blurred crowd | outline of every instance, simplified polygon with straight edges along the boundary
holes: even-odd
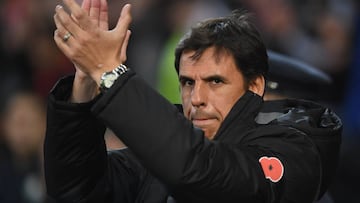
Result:
[[[269,49],[301,60],[317,68],[330,76],[332,83],[322,91],[317,100],[335,110],[344,121],[344,135],[338,172],[329,191],[335,202],[359,202],[360,196],[357,184],[360,180],[360,162],[357,157],[360,153],[360,5],[357,0],[145,0],[108,0],[110,16],[110,29],[115,25],[122,6],[126,1],[133,4],[132,36],[129,44],[127,65],[132,68],[145,79],[145,81],[165,95],[171,102],[179,102],[178,92],[167,88],[177,83],[168,76],[177,74],[173,68],[174,48],[177,42],[190,26],[202,19],[229,14],[233,9],[245,9],[254,13],[254,18]],[[46,115],[46,99],[49,92],[59,77],[74,73],[72,65],[57,48],[53,40],[54,27],[53,18],[55,5],[60,1],[38,0],[0,0],[0,125],[0,203],[45,203],[43,174],[42,169],[42,145],[45,133]]]

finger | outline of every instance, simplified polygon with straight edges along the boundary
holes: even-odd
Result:
[[[90,12],[90,8],[91,0],[83,0],[82,3],[81,7],[85,12],[88,16]],[[71,16],[73,18],[74,22],[76,22],[78,25],[78,21],[72,13]]]
[[[54,36],[54,40],[59,49],[63,52],[65,56],[70,59],[71,48],[66,44],[68,43],[64,43],[63,40],[63,35],[58,32],[60,31],[56,30],[55,29]]]
[[[93,27],[91,22],[86,11],[85,11],[73,0],[63,0],[63,1],[66,6],[70,11],[74,19],[76,19],[77,23],[82,29],[87,30],[91,30]]]
[[[91,0],[83,0],[81,7],[86,13],[88,16],[90,12]]]
[[[103,30],[107,30],[109,29],[108,18],[108,9],[107,0],[101,0],[100,9],[100,10],[99,27]]]
[[[91,3],[89,15],[91,20],[94,25],[99,26],[100,10],[100,0],[91,0]]]
[[[122,45],[121,50],[121,54],[120,58],[123,64],[127,59],[127,49],[129,40],[131,35],[131,31],[129,29],[126,34],[126,36]]]
[[[56,25],[60,28],[60,27],[64,30],[66,30],[72,33],[74,37],[81,35],[82,31],[80,27],[77,24],[64,10],[62,6],[58,5],[55,10],[56,10],[56,17],[57,21],[55,21]]]
[[[54,17],[54,21],[57,29],[56,32],[57,35],[53,37],[58,37],[63,40],[64,44],[65,42],[67,46],[70,46],[72,43],[70,41],[74,40],[70,38],[73,38],[72,34],[69,31],[65,29],[65,28],[60,22],[58,15],[55,14]],[[66,38],[65,36],[69,34],[70,33],[70,36],[65,39]]]

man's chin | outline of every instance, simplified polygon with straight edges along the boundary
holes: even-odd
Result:
[[[204,136],[210,140],[214,139],[216,132],[216,130],[214,133],[214,124],[215,119],[210,119],[206,120],[194,120],[192,121],[194,126],[200,129],[204,132]]]
[[[205,137],[210,140],[213,140],[215,138],[215,134],[205,134]]]
[[[212,140],[214,139],[216,133],[213,132],[206,129],[202,129],[204,133],[204,135],[207,139]]]

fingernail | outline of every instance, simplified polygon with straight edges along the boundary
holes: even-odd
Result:
[[[57,10],[62,9],[62,6],[61,5],[57,5],[56,8]]]

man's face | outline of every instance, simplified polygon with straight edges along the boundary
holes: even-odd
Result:
[[[209,140],[213,139],[221,124],[235,103],[246,91],[243,76],[237,68],[234,59],[230,54],[223,52],[217,56],[214,55],[214,48],[207,48],[197,60],[191,58],[195,51],[184,52],[180,58],[179,71],[179,78],[181,87],[182,103],[185,117],[192,121],[195,126],[202,129]]]

